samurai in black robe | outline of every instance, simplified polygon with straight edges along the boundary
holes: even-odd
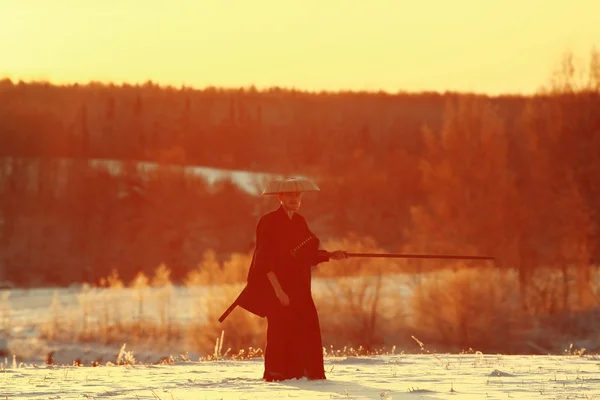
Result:
[[[318,313],[312,297],[311,287],[312,267],[332,259],[345,259],[344,252],[330,252],[319,249],[320,241],[309,228],[305,219],[300,215],[285,208],[285,199],[281,206],[260,218],[256,230],[256,244],[246,286],[234,303],[220,318],[221,322],[230,312],[237,305],[256,315],[267,318],[267,343],[265,349],[265,366],[263,379],[270,381],[305,378],[312,379],[326,379],[324,368],[323,350]],[[281,292],[286,293],[282,297],[290,301],[281,301]],[[276,283],[272,282],[273,274],[276,278]]]

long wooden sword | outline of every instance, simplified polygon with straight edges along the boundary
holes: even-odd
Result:
[[[466,255],[456,255],[442,254],[438,255],[428,254],[418,254],[396,253],[362,253],[346,252],[345,254],[349,257],[383,258],[401,258],[424,259],[451,259],[474,260],[494,260],[494,257],[488,256]]]

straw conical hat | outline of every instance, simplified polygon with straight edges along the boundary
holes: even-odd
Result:
[[[287,192],[301,192],[320,191],[319,187],[313,182],[307,179],[303,178],[290,178],[282,180],[277,180],[270,183],[267,187],[262,193],[264,195],[269,195]]]

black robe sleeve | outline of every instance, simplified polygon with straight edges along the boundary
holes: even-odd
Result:
[[[256,230],[256,244],[254,254],[253,261],[249,270],[248,283],[260,280],[269,272],[275,270],[277,263],[277,249],[274,240],[274,230],[267,220],[263,218],[258,222]]]
[[[279,259],[279,252],[275,238],[276,233],[274,223],[269,219],[262,217],[257,225],[256,232],[256,243],[252,261],[248,274],[246,286],[238,297],[235,303],[250,312],[261,317],[265,317],[273,308],[276,304],[276,298],[273,288],[266,275],[271,271],[275,271],[278,265]],[[220,321],[224,320],[227,314],[221,317]]]
[[[316,266],[317,265],[321,263],[327,262],[330,260],[328,251],[320,249],[318,249],[317,252],[316,256],[313,260],[312,265]]]

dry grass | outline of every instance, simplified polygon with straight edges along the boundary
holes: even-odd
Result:
[[[10,331],[11,325],[11,309],[8,302],[8,299],[10,295],[10,292],[0,293],[0,332],[5,332],[6,335]]]
[[[425,277],[415,289],[409,305],[413,315],[409,324],[418,337],[445,350],[456,351],[475,349],[486,352],[519,353],[542,352],[560,353],[573,341],[581,341],[600,351],[600,341],[590,341],[600,324],[600,302],[588,300],[586,307],[582,307],[578,290],[577,271],[571,271],[567,280],[560,272],[550,269],[541,269],[535,272],[525,292],[520,292],[517,271],[511,270],[459,270],[440,272],[429,277]],[[596,271],[590,275],[589,292],[596,297],[600,275]]]
[[[411,324],[414,328],[415,335],[426,342],[440,344],[457,351],[472,348],[489,352],[505,352],[510,344],[522,345],[524,331],[530,330],[529,320],[525,318],[520,308],[517,280],[514,271],[490,270],[460,270],[456,271],[444,271],[424,278],[416,288],[410,300],[409,306],[413,313]]]
[[[409,287],[409,275],[399,274],[405,266],[406,260],[363,258],[351,258],[341,262],[334,261],[318,266],[314,275],[320,279],[312,284],[315,302],[319,310],[323,340],[330,353],[336,348],[364,354],[392,351],[395,345],[402,345],[408,342],[410,336],[406,322],[406,291]],[[370,240],[359,241],[347,239],[342,241],[330,241],[324,244],[326,248],[342,248],[354,252],[384,253],[383,249],[379,248]]]
[[[319,265],[314,272],[313,293],[319,311],[325,353],[330,356],[380,354],[395,353],[397,348],[404,350],[418,350],[413,338],[417,337],[438,351],[468,351],[474,349],[486,352],[512,353],[537,351],[544,349],[561,352],[564,348],[552,348],[550,340],[559,339],[568,347],[569,339],[590,337],[594,331],[589,324],[600,322],[600,315],[590,307],[575,314],[555,313],[557,299],[564,299],[566,289],[571,295],[573,306],[579,303],[574,281],[555,278],[552,271],[540,271],[534,278],[524,300],[518,290],[518,279],[514,271],[461,269],[457,264],[450,270],[418,275],[402,274],[405,260],[349,259]],[[197,268],[189,272],[183,286],[173,286],[167,266],[161,264],[150,277],[140,274],[127,285],[114,273],[103,281],[99,287],[84,286],[79,294],[77,313],[65,311],[56,296],[50,306],[49,321],[41,330],[42,338],[61,342],[96,342],[121,346],[124,342],[137,347],[146,345],[169,354],[200,353],[204,359],[218,359],[228,357],[243,359],[261,356],[266,337],[266,321],[237,308],[222,325],[216,320],[240,292],[251,260],[251,254],[233,254],[229,260],[220,263],[213,252],[207,252]],[[372,242],[342,241],[325,243],[325,248],[343,248],[353,251],[382,252]],[[524,311],[523,303],[528,304],[528,311]]]
[[[174,297],[174,288],[169,278],[169,269],[163,264],[156,269],[154,276],[150,279],[139,273],[129,286],[125,285],[115,272],[101,282],[99,288],[84,284],[78,296],[79,304],[78,313],[67,312],[60,303],[59,292],[55,292],[51,303],[48,323],[40,328],[42,338],[57,341],[97,342],[105,344],[111,344],[136,341],[141,342],[147,341],[166,343],[181,338],[181,333],[172,316]],[[154,312],[149,316],[149,308]]]
[[[206,298],[211,299],[200,312],[207,321],[189,324],[186,328],[187,347],[206,354],[215,344],[216,338],[220,338],[225,331],[225,340],[220,346],[225,349],[218,354],[235,355],[242,358],[252,354],[256,354],[257,349],[263,348],[266,340],[266,320],[239,309],[234,310],[222,324],[218,322],[218,318],[235,298],[239,292],[236,288],[228,287],[215,287],[208,290]]]

